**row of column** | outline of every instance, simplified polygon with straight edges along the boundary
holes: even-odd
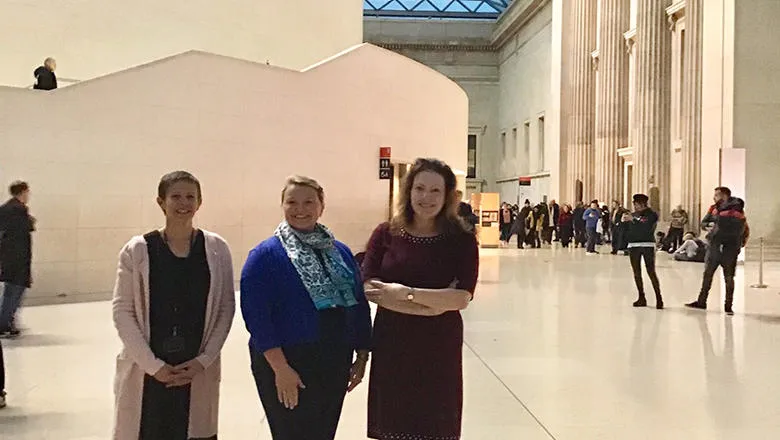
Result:
[[[629,84],[629,57],[624,44],[623,34],[630,25],[630,2],[623,0],[602,0],[601,5],[599,25],[599,57],[596,90],[596,163],[595,167],[596,179],[596,195],[605,201],[620,200],[623,190],[623,164],[616,151],[628,145],[629,124],[628,118],[629,106],[628,98]]]
[[[684,83],[682,115],[683,124],[682,169],[682,201],[684,208],[689,212],[691,225],[697,225],[700,221],[702,210],[700,194],[702,190],[701,185],[702,118],[702,80],[703,36],[702,29],[704,0],[686,0],[686,37],[684,42],[683,79]]]
[[[629,61],[623,35],[630,26],[630,2],[623,0],[602,0],[597,18],[598,0],[573,0],[572,9],[573,40],[569,57],[569,83],[570,97],[568,136],[568,184],[574,189],[577,198],[577,181],[582,182],[582,196],[586,199],[596,197],[606,201],[623,198],[623,166],[617,150],[628,145]],[[634,109],[635,141],[633,146],[633,191],[648,193],[655,208],[666,214],[672,209],[669,205],[671,178],[671,34],[668,26],[666,8],[671,5],[671,0],[638,0],[635,52],[635,84]],[[683,119],[684,125],[682,165],[683,205],[692,216],[691,221],[698,221],[700,185],[701,119],[702,0],[687,0],[684,57]],[[594,75],[590,53],[596,46],[596,30],[598,22],[598,78]]]
[[[594,119],[595,115],[594,94],[595,73],[592,67],[591,52],[596,44],[597,0],[573,0],[572,12],[573,38],[568,58],[569,70],[568,86],[571,93],[569,117],[567,134],[568,148],[568,181],[573,187],[573,199],[580,197],[592,197],[595,188],[594,161]]]

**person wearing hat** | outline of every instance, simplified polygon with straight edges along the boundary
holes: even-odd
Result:
[[[660,310],[664,308],[663,300],[661,294],[660,285],[655,268],[655,242],[654,235],[659,217],[648,205],[649,197],[643,194],[635,194],[633,198],[634,213],[625,213],[622,220],[625,228],[624,237],[627,243],[632,268],[638,292],[638,299],[633,303],[633,307],[646,307],[647,303],[643,285],[641,262],[643,258],[645,266],[653,286],[656,298],[656,308]]]

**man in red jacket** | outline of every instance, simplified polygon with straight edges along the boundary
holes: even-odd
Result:
[[[711,206],[702,221],[702,229],[709,230],[707,237],[709,246],[705,260],[705,270],[703,276],[701,291],[696,301],[686,304],[686,307],[698,309],[706,309],[708,296],[713,280],[714,274],[718,267],[722,266],[726,287],[726,293],[724,309],[727,314],[733,315],[732,305],[735,287],[734,278],[739,254],[749,238],[749,229],[744,211],[744,200],[732,197],[730,189],[726,187],[717,187],[714,196],[715,204]]]

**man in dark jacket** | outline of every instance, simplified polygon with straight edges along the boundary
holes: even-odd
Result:
[[[727,314],[733,315],[732,305],[735,287],[734,278],[739,254],[749,238],[749,229],[744,211],[744,200],[732,197],[730,189],[726,187],[717,187],[715,191],[714,199],[715,204],[711,206],[702,221],[702,229],[710,231],[707,236],[709,244],[705,261],[705,268],[700,292],[696,301],[686,304],[687,308],[706,309],[708,296],[713,280],[714,274],[718,267],[722,266],[726,289],[726,295],[724,309]]]
[[[53,90],[58,88],[57,81],[55,72],[56,68],[56,61],[52,58],[47,58],[44,63],[44,65],[37,68],[34,72],[34,77],[36,78],[36,82],[33,89],[40,90]]]
[[[0,337],[17,336],[19,332],[15,325],[14,319],[21,302],[25,290],[31,286],[31,264],[32,256],[31,233],[34,229],[35,220],[29,213],[27,205],[30,194],[29,186],[26,182],[16,181],[10,187],[11,199],[0,207],[0,273],[0,280],[5,284],[2,302],[0,306]]]
[[[575,248],[580,247],[584,247],[586,240],[585,227],[586,225],[583,216],[585,212],[585,208],[583,202],[579,201],[573,211],[573,222],[575,241]]]
[[[515,220],[515,224],[513,228],[515,233],[517,233],[517,249],[524,249],[524,244],[527,238],[526,232],[529,214],[532,212],[531,202],[527,199],[526,199],[523,206],[520,210]]]
[[[625,214],[629,213],[618,200],[614,200],[612,205],[611,226],[612,233],[611,234],[612,254],[615,255],[620,251],[625,249],[626,245],[624,235],[625,229],[623,225],[622,219]]]
[[[475,232],[475,228],[478,222],[478,218],[473,212],[473,210],[470,204],[462,201],[463,196],[463,192],[457,189],[456,194],[460,201],[458,209],[458,214],[464,221],[469,227],[471,232]]]
[[[634,212],[623,214],[622,223],[624,228],[624,236],[627,243],[633,273],[638,292],[638,299],[633,303],[633,307],[647,307],[647,302],[643,285],[641,263],[643,259],[656,296],[656,308],[660,310],[664,308],[659,282],[655,267],[655,250],[656,245],[654,236],[659,217],[648,205],[649,197],[644,194],[635,194],[633,198]]]

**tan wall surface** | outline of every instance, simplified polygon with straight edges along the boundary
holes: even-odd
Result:
[[[32,71],[48,56],[57,57],[61,77],[85,80],[190,50],[198,50],[260,62],[270,61],[272,65],[301,69],[352,46],[362,42],[362,2],[358,0],[163,0],[2,0],[0,4],[0,85],[28,86],[33,83]]]
[[[0,86],[0,183],[23,177],[32,187],[31,212],[37,217],[39,230],[34,235],[34,284],[31,297],[104,293],[112,289],[118,249],[132,236],[158,227],[164,219],[155,203],[157,181],[164,173],[177,169],[191,170],[203,183],[204,205],[197,218],[200,225],[224,235],[233,249],[237,274],[249,249],[271,234],[281,218],[279,197],[284,178],[294,172],[318,178],[326,190],[325,223],[355,251],[361,249],[373,228],[386,217],[390,181],[378,181],[378,147],[393,146],[393,161],[409,162],[420,155],[442,158],[458,170],[465,170],[468,105],[465,93],[446,77],[402,56],[365,44],[304,73],[198,52],[192,52],[48,93]]]

